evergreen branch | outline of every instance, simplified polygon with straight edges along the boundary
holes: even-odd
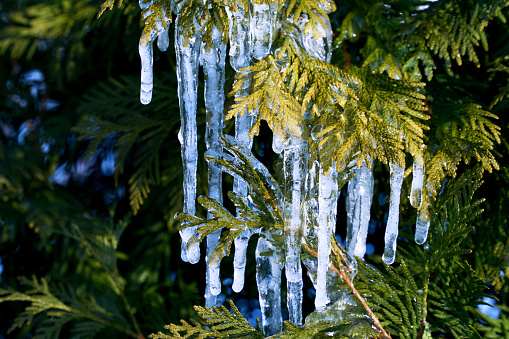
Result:
[[[195,311],[200,319],[192,321],[192,325],[181,319],[181,325],[170,324],[164,327],[171,332],[172,336],[167,335],[160,332],[156,334],[151,334],[148,338],[155,339],[186,338],[207,338],[211,337],[220,339],[221,338],[265,338],[261,331],[252,327],[242,315],[230,299],[231,314],[223,305],[220,308],[214,307],[210,309],[206,307],[194,306]]]
[[[241,197],[229,191],[228,196],[237,209],[237,216],[234,216],[214,199],[207,197],[199,197],[198,202],[214,217],[209,219],[178,213],[174,218],[182,223],[182,228],[198,226],[197,235],[190,240],[188,246],[203,241],[207,235],[219,229],[223,228],[227,230],[222,235],[216,248],[210,257],[209,262],[213,263],[221,260],[225,255],[229,255],[234,239],[240,235],[246,228],[262,228],[272,233],[271,239],[279,242],[278,230],[283,229],[282,206],[282,193],[278,184],[263,164],[252,155],[251,151],[237,144],[232,137],[223,137],[220,142],[225,152],[221,154],[210,154],[206,156],[207,161],[212,161],[221,166],[222,170],[237,178],[244,180],[251,186],[249,197]]]
[[[115,4],[115,0],[106,0],[101,6],[98,13],[97,14],[97,18],[100,18],[102,14],[107,10],[105,9],[113,10],[114,4]],[[122,6],[123,0],[118,0],[117,7],[118,8],[120,8]]]
[[[12,58],[19,58],[26,53],[27,59],[31,59],[37,50],[41,42],[59,43],[69,49],[72,57],[84,53],[84,46],[82,40],[96,13],[96,7],[91,4],[91,0],[85,0],[72,6],[68,6],[62,3],[52,3],[50,4],[42,3],[30,6],[23,11],[14,12],[8,17],[11,24],[4,28],[0,32],[0,54],[4,54],[10,48]]]
[[[43,277],[40,282],[34,277],[30,280],[23,280],[23,283],[34,288],[25,293],[0,289],[0,303],[10,301],[22,301],[30,303],[15,321],[9,330],[11,333],[16,327],[20,327],[26,323],[31,322],[34,316],[45,312],[48,317],[54,317],[58,319],[58,322],[49,326],[49,324],[44,324],[38,334],[45,338],[48,335],[53,335],[59,333],[62,326],[72,320],[80,318],[87,319],[107,327],[113,328],[134,338],[138,337],[133,331],[121,325],[126,323],[123,319],[113,319],[111,315],[96,303],[95,298],[80,302],[72,290],[68,289],[69,293],[65,299],[69,303],[66,303],[52,293],[45,279]],[[93,327],[88,330],[94,330]]]
[[[171,3],[165,0],[141,0],[145,3],[150,3],[149,7],[142,11],[143,30],[140,39],[140,44],[146,45],[151,42],[164,31],[168,29],[168,27],[172,20]]]
[[[286,133],[299,136],[303,133],[301,106],[297,100],[289,93],[288,93],[283,85],[284,81],[275,60],[271,55],[253,65],[247,68],[242,72],[237,74],[231,95],[245,92],[240,90],[249,82],[251,90],[247,96],[238,96],[234,98],[236,102],[226,116],[225,121],[237,116],[242,116],[247,110],[248,114],[253,114],[258,111],[258,118],[250,132],[250,137],[258,135],[261,119],[265,120],[273,132],[280,138],[284,140]]]

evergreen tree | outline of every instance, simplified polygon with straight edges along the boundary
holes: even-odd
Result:
[[[104,2],[48,0],[42,3],[7,1],[0,9],[4,15],[0,30],[3,71],[0,146],[1,289],[1,335],[18,337],[144,337],[181,318],[192,320],[166,326],[169,334],[151,334],[151,338],[298,337],[500,338],[509,336],[507,282],[509,251],[506,211],[508,174],[503,157],[507,152],[505,111],[509,95],[508,1],[271,1],[153,0]],[[254,297],[259,289],[262,323],[252,324],[240,301],[245,294]],[[199,243],[207,239],[204,267],[208,282],[192,273],[197,269],[180,261],[199,262]],[[495,303],[500,312],[497,319],[482,314],[483,306]],[[281,300],[287,299],[289,321],[282,323]],[[175,42],[175,55],[153,49],[154,42],[163,51]],[[228,296],[231,312],[221,305],[220,292]],[[204,289],[206,307],[190,305],[204,303],[195,296]],[[220,281],[233,276],[233,292]],[[303,290],[317,293],[310,301],[302,297]],[[283,265],[288,287],[280,283]],[[375,247],[375,253],[366,253],[367,242]]]

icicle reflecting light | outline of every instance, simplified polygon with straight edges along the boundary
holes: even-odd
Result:
[[[415,208],[420,208],[422,201],[422,194],[424,178],[424,173],[425,169],[424,164],[424,160],[422,154],[417,154],[414,160],[412,173],[413,177],[411,186],[410,199],[410,204]]]
[[[264,334],[270,336],[281,332],[282,328],[281,303],[281,273],[283,266],[281,262],[282,254],[270,243],[270,239],[260,237],[256,249],[256,278],[262,315],[262,323]],[[269,251],[273,251],[272,256],[265,256],[260,254]]]
[[[175,44],[177,67],[178,89],[179,102],[181,119],[181,127],[178,135],[182,150],[182,157],[184,176],[183,184],[184,196],[184,206],[183,211],[185,214],[194,215],[196,211],[195,200],[196,202],[196,179],[198,155],[197,144],[197,131],[196,118],[199,62],[201,40],[199,36],[191,36],[186,47],[184,43],[185,38],[184,28],[179,25],[179,17],[177,17],[175,33]],[[196,234],[196,227],[189,227],[180,232],[182,239],[182,246],[181,257],[184,262],[197,263],[200,258],[200,249],[198,243],[187,249],[187,245],[191,237]]]
[[[399,211],[401,190],[404,172],[404,168],[395,163],[390,163],[390,190],[391,188],[390,199],[389,216],[387,222],[385,237],[385,248],[383,256],[383,259],[386,264],[392,264],[395,260],[397,241],[399,221]]]
[[[285,148],[283,158],[284,166],[285,188],[285,202],[284,219],[285,245],[286,253],[285,270],[287,282],[287,304],[290,321],[298,325],[302,325],[302,305],[303,295],[302,290],[303,286],[302,273],[302,268],[300,259],[301,249],[301,240],[303,229],[303,216],[301,206],[305,199],[304,185],[307,166],[308,149],[306,140],[304,140],[299,136],[294,136],[289,138],[287,147]]]
[[[366,241],[369,223],[374,183],[372,168],[369,168],[364,162],[361,167],[352,170],[356,175],[348,182],[348,190],[346,199],[347,221],[347,232],[346,245],[348,253],[353,256],[363,258],[366,250]]]
[[[205,138],[207,153],[211,151],[215,154],[221,153],[221,147],[219,141],[222,134],[223,124],[225,69],[226,45],[222,42],[220,30],[216,26],[212,26],[212,37],[213,47],[208,50],[203,42],[201,51],[203,60],[204,84],[204,92],[207,122],[206,127]],[[221,291],[221,283],[219,275],[220,267],[220,260],[213,264],[209,263],[209,259],[212,253],[218,245],[221,234],[221,229],[219,229],[207,236],[207,246],[206,255],[207,269],[206,292],[205,294],[207,307],[215,306],[216,302],[216,297]],[[222,193],[222,172],[220,167],[215,163],[209,162],[208,180],[209,188],[209,196],[221,204],[223,200]],[[208,219],[213,217],[209,212]]]
[[[238,12],[232,12],[227,8],[229,20],[229,26],[230,48],[229,52],[230,58],[230,65],[238,72],[243,68],[249,66],[251,58],[250,51],[249,17],[242,6],[238,3]],[[252,233],[252,229],[245,229],[234,241],[235,250],[234,255],[234,278],[232,288],[237,293],[243,289],[247,256],[248,243]],[[249,132],[253,125],[255,116],[246,111],[242,116],[237,116],[235,122],[235,137],[239,145],[248,149],[252,148],[252,140],[249,136]],[[244,197],[248,197],[248,184],[243,180],[239,178],[234,178],[234,186],[233,191],[238,195]],[[245,94],[242,89],[236,96],[242,96]]]
[[[315,309],[323,309],[329,302],[326,285],[329,260],[331,249],[331,236],[335,231],[338,194],[337,174],[334,163],[326,176],[320,167],[319,178],[319,188],[318,201],[319,205],[318,228],[318,260],[315,305]]]

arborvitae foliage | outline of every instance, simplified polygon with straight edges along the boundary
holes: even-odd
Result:
[[[213,48],[212,26],[220,27],[221,39],[227,43],[229,25],[225,5],[233,12],[249,10],[248,1],[155,0],[143,12],[133,0],[5,1],[0,8],[1,85],[0,124],[0,258],[4,269],[0,276],[0,335],[22,338],[29,333],[36,338],[79,337],[144,337],[181,318],[194,319],[165,327],[171,334],[152,334],[152,338],[264,338],[261,329],[252,328],[230,299],[230,308],[189,307],[200,302],[194,269],[180,262],[177,220],[185,227],[198,226],[197,243],[219,227],[224,229],[211,263],[228,256],[234,239],[246,228],[261,228],[277,250],[283,251],[283,182],[269,156],[257,157],[227,137],[222,140],[223,154],[208,154],[207,161],[219,164],[224,172],[248,181],[251,188],[250,199],[229,193],[230,206],[202,195],[197,201],[214,217],[174,215],[182,207],[180,151],[176,136],[179,122],[174,55],[157,53],[153,102],[147,107],[138,104],[139,79],[138,42],[151,43],[180,15],[179,26],[188,41],[199,33],[207,48]],[[509,334],[508,306],[509,236],[507,229],[508,175],[507,112],[509,96],[508,1],[422,1],[291,1],[278,2],[279,33],[274,37],[272,54],[237,73],[228,67],[226,92],[230,93],[225,132],[231,128],[230,119],[254,110],[258,116],[250,134],[258,151],[271,142],[266,126],[280,139],[298,136],[309,140],[311,156],[328,170],[335,165],[344,184],[352,178],[351,168],[372,162],[377,175],[372,220],[384,224],[382,196],[388,192],[387,163],[396,163],[406,169],[403,187],[397,261],[391,267],[380,262],[380,241],[374,254],[357,260],[358,274],[350,282],[349,261],[340,244],[334,241],[329,270],[342,297],[324,311],[311,313],[302,327],[286,322],[278,338],[366,338],[370,337],[433,338],[501,338]],[[420,208],[431,223],[427,242],[422,246],[413,245],[416,210],[408,207],[412,159],[423,158],[427,169]],[[329,10],[334,35],[332,59],[328,63],[308,54],[298,35],[316,34]],[[484,297],[496,298],[501,317],[495,320],[481,313],[477,307],[485,302]],[[305,266],[317,259],[317,244],[305,238],[301,253]],[[47,77],[45,90],[25,78],[22,73],[38,67]],[[200,158],[198,192],[205,194],[206,168]],[[100,166],[111,152],[115,163],[108,175]],[[54,179],[58,170],[69,175],[67,185]],[[199,102],[199,125],[205,124],[204,108]],[[49,99],[58,99],[59,107],[48,109]],[[49,153],[40,151],[49,144]],[[305,15],[308,23],[300,26]],[[269,0],[251,1],[269,4]]]

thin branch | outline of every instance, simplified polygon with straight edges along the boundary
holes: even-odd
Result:
[[[334,272],[340,276],[358,299],[366,310],[373,321],[376,327],[380,330],[381,334],[381,339],[393,339],[383,328],[380,322],[376,316],[367,304],[365,300],[354,287],[344,268],[338,269],[333,264],[329,262],[328,269]],[[311,249],[308,245],[304,244],[304,245],[311,255],[317,257],[317,252]]]

